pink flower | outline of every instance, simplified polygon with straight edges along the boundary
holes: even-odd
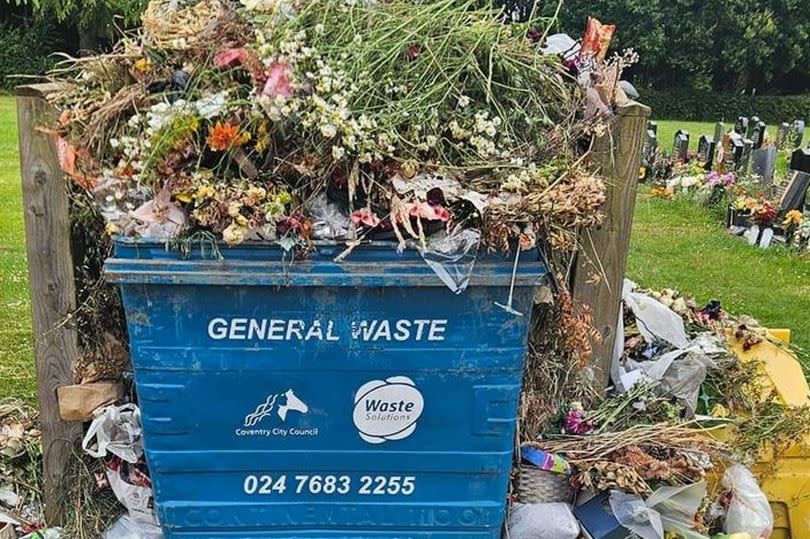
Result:
[[[582,410],[572,409],[566,413],[564,421],[564,429],[568,434],[582,435],[591,433],[596,429],[595,425],[587,421],[585,414]]]
[[[215,66],[219,69],[227,69],[242,65],[248,56],[248,52],[243,48],[233,48],[222,51],[216,54],[213,60]]]
[[[278,96],[289,97],[293,96],[294,92],[289,80],[289,71],[285,63],[279,62],[274,62],[270,67],[267,80],[262,91],[262,95],[273,98]]]
[[[408,205],[410,216],[430,220],[434,220],[449,221],[450,217],[450,212],[443,207],[437,204],[431,204],[427,202],[415,202]]]
[[[380,224],[380,219],[373,211],[368,208],[364,208],[354,211],[351,215],[351,219],[354,225],[357,226],[361,223],[369,227],[374,228]]]

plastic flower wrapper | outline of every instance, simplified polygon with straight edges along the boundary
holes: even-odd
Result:
[[[431,238],[426,248],[420,251],[423,258],[428,265],[454,294],[460,294],[466,289],[473,271],[478,254],[481,237],[477,230],[465,229],[457,229],[451,233]]]

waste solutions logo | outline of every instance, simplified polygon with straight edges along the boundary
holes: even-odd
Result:
[[[236,435],[242,437],[276,437],[299,436],[318,436],[318,428],[303,428],[285,425],[291,413],[305,415],[309,413],[309,406],[295,394],[293,389],[289,389],[285,392],[270,395],[250,413],[245,416],[242,427],[236,429]]]
[[[388,441],[407,439],[416,429],[418,420],[423,412],[424,404],[423,396],[411,379],[403,376],[397,376],[382,380],[373,380],[360,387],[356,393],[353,420],[361,438],[370,444],[380,444]]]

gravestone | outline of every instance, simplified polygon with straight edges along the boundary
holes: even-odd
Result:
[[[648,122],[648,124],[643,146],[641,162],[644,169],[644,179],[649,177],[654,159],[658,149],[657,130],[657,124],[654,122]]]
[[[758,149],[762,147],[764,142],[766,130],[766,124],[762,121],[758,120],[754,123],[753,123],[751,140],[752,140],[754,149]]]
[[[747,133],[749,124],[749,119],[743,116],[739,116],[734,126],[734,132],[739,134],[746,137]]]
[[[718,122],[715,126],[714,135],[713,140],[717,143],[715,144],[721,145],[723,140],[723,136],[726,132],[726,127],[724,123]]]
[[[742,140],[743,144],[743,149],[738,170],[740,173],[744,175],[748,173],[753,146],[753,140],[746,138]]]
[[[800,148],[803,141],[804,134],[805,128],[805,122],[802,120],[796,120],[794,123],[791,131],[790,142],[793,148]]]
[[[703,163],[706,170],[711,170],[713,165],[716,145],[715,140],[709,135],[702,135],[699,140],[697,156],[699,161]]]
[[[744,148],[743,136],[735,132],[727,134],[728,144],[725,154],[725,170],[732,170],[736,171],[741,168]]]
[[[770,185],[774,178],[777,150],[775,146],[770,146],[754,149],[752,153],[751,162],[751,172],[761,178],[763,185]]]
[[[673,145],[673,156],[678,160],[684,162],[688,159],[688,154],[689,140],[690,136],[688,131],[684,130],[678,130],[675,134]]]
[[[752,116],[749,121],[747,127],[745,134],[746,138],[753,139],[754,130],[756,126],[760,122],[760,118],[757,116]]]
[[[779,126],[776,141],[776,145],[778,149],[783,149],[787,143],[791,130],[790,124],[786,122],[782,122]]]
[[[780,197],[779,214],[783,217],[789,210],[802,210],[805,204],[807,192],[810,187],[810,148],[800,149],[795,150],[792,154],[790,162],[790,168],[787,179],[784,185],[784,189]]]

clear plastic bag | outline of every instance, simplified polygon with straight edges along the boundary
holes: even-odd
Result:
[[[134,520],[128,515],[122,515],[104,534],[102,539],[163,539],[163,533],[159,526],[146,522]]]
[[[610,493],[609,501],[612,512],[621,525],[643,539],[664,539],[664,531],[660,513],[648,507],[642,499],[635,495],[615,490]]]
[[[694,354],[689,354],[687,357],[673,361],[662,378],[659,389],[662,394],[676,397],[686,408],[687,419],[694,416],[697,406],[701,387],[706,378],[707,372],[707,364]]]
[[[130,463],[137,463],[144,453],[140,412],[139,408],[132,403],[120,406],[110,406],[103,409],[92,422],[82,442],[83,449],[90,455],[96,458],[103,458],[110,454],[115,455]]]
[[[354,239],[354,227],[348,213],[344,212],[335,204],[329,201],[325,194],[320,194],[312,199],[309,203],[307,209],[313,219],[312,237],[316,239]]]
[[[541,504],[515,504],[510,508],[507,526],[507,531],[504,537],[508,539],[576,539],[580,533],[580,527],[569,506],[564,503],[545,503]]]
[[[659,513],[665,531],[679,534],[684,539],[707,539],[704,535],[694,531],[695,517],[706,494],[706,481],[701,481],[690,485],[674,487],[667,486],[658,488],[645,500],[645,504]]]
[[[760,488],[755,478],[748,469],[738,463],[727,469],[723,478],[723,486],[730,491],[732,495],[725,521],[724,531],[728,533],[748,533],[755,539],[764,539],[770,536],[773,530],[774,522],[773,514],[767,498]]]
[[[425,250],[421,251],[422,258],[452,292],[459,294],[465,290],[469,282],[477,258],[480,242],[480,234],[477,230],[463,229],[452,233],[432,238]]]

